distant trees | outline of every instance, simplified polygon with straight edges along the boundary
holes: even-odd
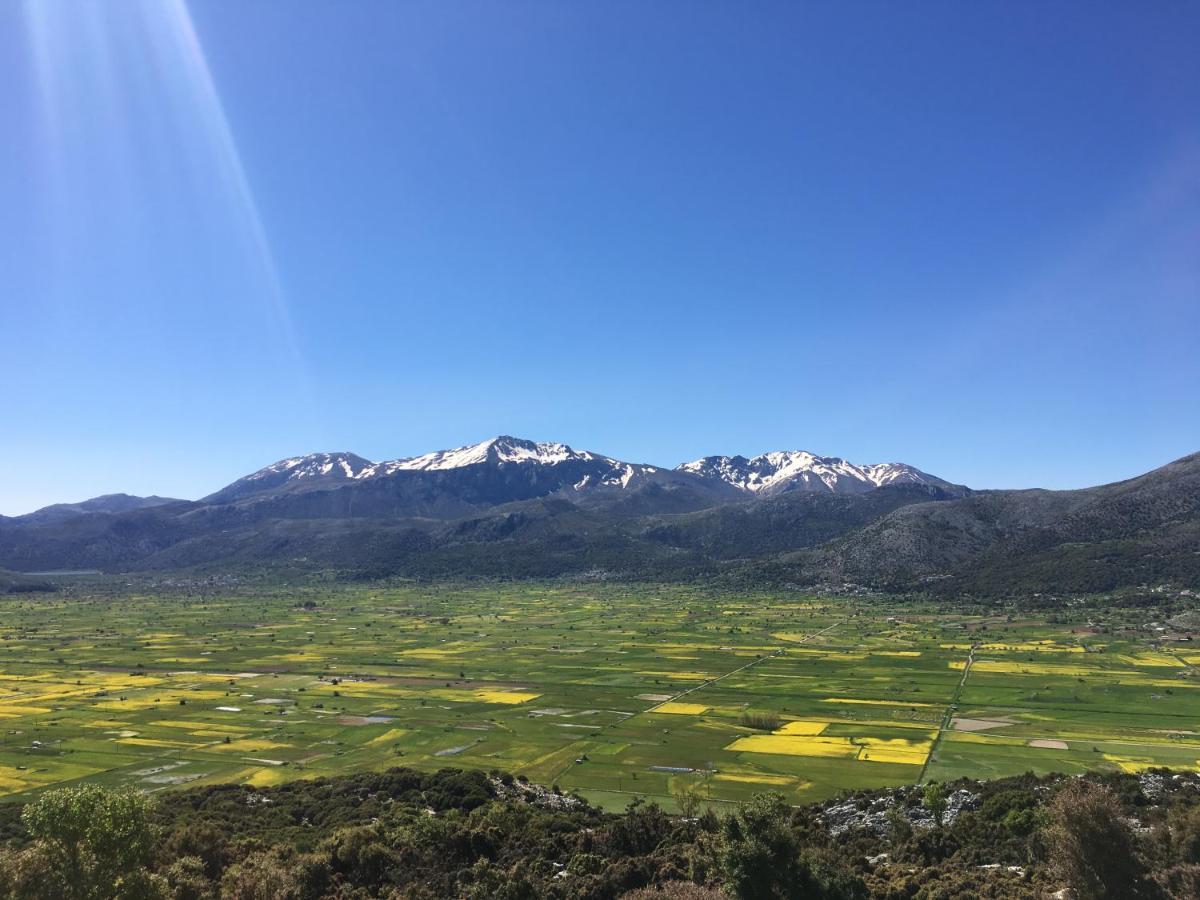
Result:
[[[747,711],[740,716],[740,723],[745,727],[765,731],[775,731],[781,726],[781,717],[775,712],[753,712]]]

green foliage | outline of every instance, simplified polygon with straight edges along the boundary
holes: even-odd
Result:
[[[303,886],[296,881],[291,870],[276,852],[253,852],[229,868],[221,879],[220,894],[223,900],[298,900],[302,895]]]
[[[168,864],[162,874],[168,888],[171,900],[212,900],[215,896],[215,886],[207,873],[204,861],[194,856],[181,856]]]
[[[738,811],[727,817],[723,823],[720,862],[727,889],[732,895],[743,900],[770,900],[781,897],[801,896],[792,892],[800,881],[798,869],[799,845],[790,824],[790,811],[780,794],[762,794]]]
[[[154,896],[156,889],[147,882],[145,867],[151,862],[157,833],[150,822],[151,802],[142,795],[128,791],[114,791],[90,783],[82,786],[48,791],[24,809],[22,820],[61,883],[61,896],[70,900],[96,900],[116,896]]]
[[[847,900],[866,896],[866,890],[861,881],[828,855],[804,850],[792,822],[793,811],[777,792],[759,795],[725,819],[722,825],[719,861],[727,892],[741,900],[785,900],[789,898],[812,900]]]
[[[1162,779],[1166,794],[1151,800],[1131,774],[1085,779],[1021,776],[996,783],[954,782],[979,797],[971,810],[947,817],[940,828],[910,825],[904,811],[915,812],[924,799],[924,789],[901,788],[892,793],[890,834],[860,829],[832,838],[818,809],[790,806],[779,795],[761,795],[722,819],[710,812],[688,821],[667,814],[653,803],[633,803],[621,814],[605,813],[578,802],[562,809],[495,797],[480,773],[445,770],[434,775],[400,769],[254,790],[224,785],[162,794],[145,829],[160,836],[146,853],[145,832],[122,825],[122,833],[140,848],[125,859],[121,877],[75,886],[64,875],[62,846],[54,845],[44,817],[53,810],[65,812],[62,823],[55,822],[53,841],[75,841],[87,871],[95,872],[95,846],[80,823],[84,810],[100,809],[100,821],[139,817],[122,806],[129,796],[108,791],[89,805],[82,798],[28,805],[31,828],[0,853],[1,900],[714,900],[722,887],[726,895],[754,900],[987,897],[994,900],[1033,900],[1070,885],[1079,900],[1107,900],[1114,897],[1195,900],[1200,866],[1189,861],[1199,808],[1193,796],[1200,778]],[[1143,838],[1122,824],[1131,815],[1147,826]],[[855,796],[864,809],[879,797],[871,792]]]
[[[931,782],[925,788],[922,799],[924,806],[931,813],[937,826],[942,827],[947,804],[946,792],[944,786],[937,782]]]

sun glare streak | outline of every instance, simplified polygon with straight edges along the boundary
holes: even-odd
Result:
[[[60,105],[56,100],[59,90],[56,69],[52,62],[55,53],[51,43],[53,34],[46,21],[50,7],[35,0],[25,0],[23,6],[26,29],[34,71],[34,79],[39,91],[40,109],[46,131],[46,150],[53,151],[61,146],[61,126],[59,116]]]
[[[189,12],[183,0],[169,0],[154,7],[165,11],[166,23],[171,29],[171,36],[182,52],[186,64],[184,70],[206,126],[205,131],[213,145],[215,156],[226,177],[226,183],[239,210],[239,221],[246,231],[265,280],[272,310],[294,361],[300,365],[300,353],[275,260],[268,241],[264,225],[226,114]]]
[[[46,180],[50,238],[58,265],[70,265],[70,241],[78,232],[112,223],[134,228],[153,205],[149,183],[156,177],[177,188],[192,187],[205,205],[216,203],[222,233],[231,236],[249,279],[248,292],[262,300],[262,311],[304,391],[310,387],[274,253],[231,126],[190,13],[183,0],[139,0],[129,4],[26,2],[23,11],[44,128],[41,145]],[[88,209],[89,192],[83,188],[98,176],[113,181],[124,199],[120,211]],[[130,127],[134,110],[154,112],[149,118],[163,134],[176,125],[166,144],[155,141],[163,135],[135,133]],[[195,185],[188,185],[188,160],[194,161]]]

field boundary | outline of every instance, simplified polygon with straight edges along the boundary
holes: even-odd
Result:
[[[713,685],[720,681],[746,670],[766,660],[777,657],[786,652],[788,646],[782,646],[768,654],[760,656],[737,668],[693,687],[689,688],[650,708],[639,712],[628,718],[631,719],[654,711],[667,703],[675,702],[687,695]],[[814,638],[822,636],[845,622],[844,618],[821,630],[805,636],[801,641],[789,642],[796,646],[802,645]]]
[[[952,695],[940,723],[929,753],[926,758],[916,784],[926,783],[927,773],[930,765],[946,731],[949,727],[958,710],[959,702],[962,691],[969,676],[974,660],[974,654],[980,645],[976,643],[970,648],[964,667],[963,674]]]
[[[744,671],[769,659],[775,658],[786,652],[788,646],[781,646],[772,652],[758,657],[745,664],[714,678],[680,692],[648,709],[636,712],[624,719],[622,725],[640,716],[650,713],[668,703],[676,702],[681,698]],[[801,641],[789,642],[793,646],[800,646],[815,638],[821,637],[835,628],[845,623],[847,619],[841,619],[825,628],[807,635]],[[555,774],[551,783],[555,782],[571,769],[575,762],[571,761]],[[645,797],[664,796],[646,793],[637,793]],[[577,743],[585,743],[587,739],[581,738]],[[612,791],[616,793],[626,793],[623,791]]]

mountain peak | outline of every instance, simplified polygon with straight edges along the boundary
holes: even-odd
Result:
[[[555,464],[577,459],[595,459],[594,455],[589,453],[578,453],[566,444],[558,443],[536,442],[507,435],[501,435],[478,443],[449,450],[437,451],[412,458],[384,464],[388,471],[417,470],[423,471],[452,469],[489,462],[502,464],[511,463],[524,463]]]
[[[207,502],[230,502],[245,497],[280,490],[300,490],[311,487],[324,487],[333,483],[346,482],[361,477],[373,467],[373,462],[353,453],[344,451],[314,453],[280,460],[241,478],[217,492],[203,499]]]
[[[327,476],[351,478],[355,477],[364,469],[373,465],[369,460],[350,452],[320,452],[281,460],[246,476],[245,481],[259,481],[283,474],[290,479]]]
[[[838,457],[822,456],[805,450],[770,451],[751,458],[740,456],[710,456],[680,465],[677,469],[704,477],[718,479],[749,493],[765,495],[794,491],[807,491],[841,493],[858,493],[891,484],[907,483],[932,485],[946,489],[962,489],[904,463],[891,463],[859,465]]]

